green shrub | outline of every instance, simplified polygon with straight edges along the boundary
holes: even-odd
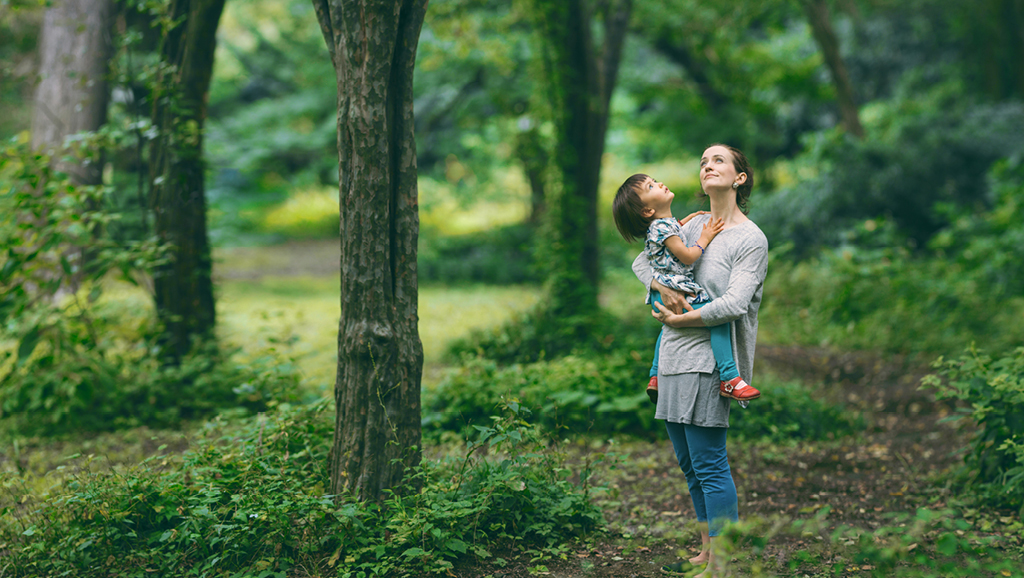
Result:
[[[809,518],[795,520],[779,517],[771,519],[753,518],[729,525],[716,541],[721,557],[733,563],[738,559],[753,561],[745,575],[756,577],[787,575],[867,575],[878,577],[936,578],[950,576],[1020,576],[1020,563],[1013,551],[1015,539],[1010,537],[1022,528],[1019,520],[1005,526],[1005,536],[981,533],[953,509],[935,510],[920,507],[913,513],[892,513],[889,523],[871,530],[843,525],[830,530],[828,519],[832,507],[824,506]],[[802,540],[791,556],[765,557],[763,553],[767,545],[783,536]]]
[[[976,341],[987,347],[1001,349],[1020,345],[1024,322],[1024,296],[1005,294],[1009,287],[995,286],[987,280],[987,273],[950,258],[915,257],[900,249],[850,248],[823,251],[818,257],[800,262],[789,261],[783,256],[773,256],[761,311],[761,330],[766,340],[778,344],[796,344],[900,353],[946,354],[957,351],[967,342]]]
[[[1024,348],[1019,348],[1004,357],[994,358],[983,354],[972,346],[960,358],[948,360],[941,357],[933,364],[939,374],[928,375],[923,381],[924,386],[935,390],[937,399],[955,399],[965,403],[958,409],[962,429],[971,432],[969,451],[965,454],[963,467],[960,472],[960,480],[973,490],[974,495],[997,506],[1019,508],[1024,512],[1024,414],[1021,410],[1024,405]]]
[[[601,515],[589,502],[589,470],[574,472],[564,466],[564,456],[551,450],[535,429],[521,419],[523,410],[512,404],[504,416],[479,429],[479,435],[461,458],[426,462],[414,475],[423,491],[398,491],[378,503],[357,502],[345,496],[324,495],[329,482],[327,468],[333,433],[332,405],[326,401],[311,406],[285,407],[263,419],[248,419],[240,427],[212,428],[179,465],[158,456],[127,472],[79,475],[42,502],[17,494],[6,496],[0,528],[0,542],[5,543],[4,563],[9,576],[286,576],[301,568],[348,577],[445,573],[459,557],[492,557],[489,548],[554,548],[572,537],[601,527]],[[490,457],[477,457],[477,450],[487,448]],[[575,472],[580,482],[569,481]]]
[[[101,301],[104,287],[117,279],[135,284],[164,259],[164,248],[154,238],[141,242],[116,242],[103,233],[119,216],[103,209],[113,190],[99,186],[75,186],[65,175],[54,170],[48,156],[30,153],[25,145],[14,144],[0,151],[0,245],[6,250],[0,256],[0,416],[7,426],[25,434],[104,429],[143,424],[166,425],[211,413],[217,407],[245,405],[255,409],[265,408],[268,401],[292,396],[299,377],[292,364],[272,353],[242,362],[231,352],[220,351],[208,344],[197,344],[194,353],[177,366],[166,366],[158,356],[156,320],[147,306],[121,306]],[[86,148],[99,146],[91,136],[79,144]]]
[[[514,399],[534,412],[534,423],[551,430],[564,430],[569,434],[592,433],[606,434],[625,433],[644,436],[660,435],[662,426],[654,421],[654,409],[647,397],[645,387],[652,353],[625,352],[617,350],[607,355],[572,355],[554,360],[502,367],[490,359],[468,359],[434,388],[425,390],[423,401],[424,435],[439,435],[443,431],[468,432],[475,426],[487,422],[503,400]],[[735,405],[730,415],[731,428],[737,436],[780,440],[815,438],[846,435],[863,428],[862,419],[815,397],[813,393],[797,383],[781,382],[769,375],[758,381],[758,387],[767,394],[744,411]]]
[[[536,230],[528,224],[517,224],[459,236],[446,236],[429,227],[421,227],[418,254],[418,277],[421,282],[455,283],[460,282],[481,282],[499,284],[535,283],[541,281],[542,275],[534,260]]]
[[[553,359],[570,354],[597,355],[619,354],[640,351],[650,360],[660,326],[644,315],[636,319],[623,320],[603,310],[597,311],[581,325],[553,316],[543,300],[536,308],[500,326],[471,332],[467,336],[452,341],[448,349],[448,360],[455,362],[462,358],[482,357],[502,364],[529,363],[544,359]]]

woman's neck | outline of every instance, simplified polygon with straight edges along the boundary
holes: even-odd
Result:
[[[745,214],[741,211],[736,202],[736,195],[734,190],[722,193],[713,193],[709,195],[710,201],[710,209],[712,223],[718,219],[722,219],[724,223],[724,228],[729,228],[743,223],[749,220]]]

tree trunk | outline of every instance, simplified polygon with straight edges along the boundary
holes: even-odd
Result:
[[[64,148],[66,138],[79,133],[97,131],[106,121],[109,95],[108,84],[109,62],[113,52],[110,40],[112,5],[110,0],[56,0],[45,12],[39,43],[40,63],[31,128],[31,147],[51,156],[54,169],[67,174],[73,183],[79,185],[98,185],[102,179],[102,151],[72,151]],[[81,270],[87,258],[87,247],[62,246],[56,253],[47,256],[53,259],[53,271],[62,270],[58,260],[65,260],[76,271],[64,279],[50,297],[55,302],[61,302],[64,297],[77,291],[80,284]],[[53,280],[57,275],[40,271],[40,284]]]
[[[312,0],[334,65],[338,91],[338,129],[341,248],[341,312],[335,397],[337,411],[330,469],[332,494],[348,493],[360,499],[378,499],[384,490],[399,486],[407,469],[420,463],[420,387],[423,357],[418,331],[417,245],[418,233],[417,174],[413,106],[413,70],[418,40],[426,8],[427,0],[401,0],[391,3],[368,0]]]
[[[582,327],[598,308],[597,297],[599,281],[597,218],[598,187],[611,96],[613,91],[632,4],[631,0],[609,1],[601,4],[604,27],[600,53],[595,47],[592,36],[593,18],[588,0],[566,0],[562,2],[534,0],[534,12],[543,43],[543,55],[556,129],[555,164],[561,174],[560,189],[549,194],[548,209],[554,222],[552,265],[549,286],[552,315]]]
[[[843,124],[847,131],[859,138],[864,138],[864,131],[859,119],[859,115],[853,88],[844,62],[840,53],[838,40],[831,25],[828,7],[825,0],[800,0],[801,5],[807,17],[812,29],[812,33],[829,69],[835,86]]]
[[[530,214],[527,221],[534,226],[538,225],[546,211],[546,198],[544,180],[544,174],[547,163],[547,155],[539,129],[530,121],[525,119],[520,121],[521,129],[516,138],[514,150],[516,156],[521,163],[531,191]]]
[[[83,132],[96,130],[106,122],[108,97],[108,64],[113,52],[110,40],[112,6],[110,0],[56,0],[45,12],[40,40],[40,80],[36,89],[31,132],[32,149],[42,149],[59,157],[66,137]],[[100,182],[102,175],[102,162],[70,163],[57,162],[57,169],[67,173],[78,184],[92,185]]]
[[[179,23],[165,33],[160,52],[166,68],[153,93],[153,124],[160,130],[150,149],[151,198],[155,231],[161,240],[172,245],[171,262],[154,273],[155,300],[159,318],[164,328],[162,348],[166,360],[176,363],[191,350],[194,340],[211,338],[215,322],[210,249],[207,234],[202,141],[208,91],[212,74],[217,28],[225,0],[173,0],[169,16]]]

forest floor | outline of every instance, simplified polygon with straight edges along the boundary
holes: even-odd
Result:
[[[760,368],[821,385],[814,390],[863,414],[868,426],[864,433],[835,440],[815,440],[783,445],[747,440],[730,440],[729,453],[742,519],[809,519],[818,514],[826,523],[815,536],[776,534],[757,557],[734,551],[729,564],[729,576],[746,576],[754,563],[770,575],[797,576],[869,575],[873,567],[852,565],[826,546],[828,533],[842,525],[870,530],[893,525],[896,513],[914,513],[918,507],[942,509],[952,497],[938,475],[960,463],[964,437],[953,424],[941,421],[953,409],[917,389],[920,379],[927,371],[902,358],[882,360],[873,355],[856,353],[839,354],[803,348],[762,346],[757,349]],[[566,552],[565,558],[521,555],[500,567],[494,564],[474,564],[454,571],[459,578],[514,578],[543,575],[559,578],[627,578],[661,576],[660,566],[699,553],[700,543],[692,504],[667,438],[655,442],[603,448],[618,455],[618,468],[603,471],[603,480],[612,490],[600,500],[610,530]],[[959,511],[966,520],[995,534],[1020,518],[1018,513]],[[845,563],[847,571],[836,574],[836,563]]]

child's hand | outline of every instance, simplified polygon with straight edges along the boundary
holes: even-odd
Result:
[[[679,225],[684,225],[695,217],[709,213],[706,211],[697,211],[679,220]]]
[[[703,225],[701,237],[700,236],[701,245],[706,249],[707,245],[724,229],[724,220],[720,218],[719,220],[711,221]]]

